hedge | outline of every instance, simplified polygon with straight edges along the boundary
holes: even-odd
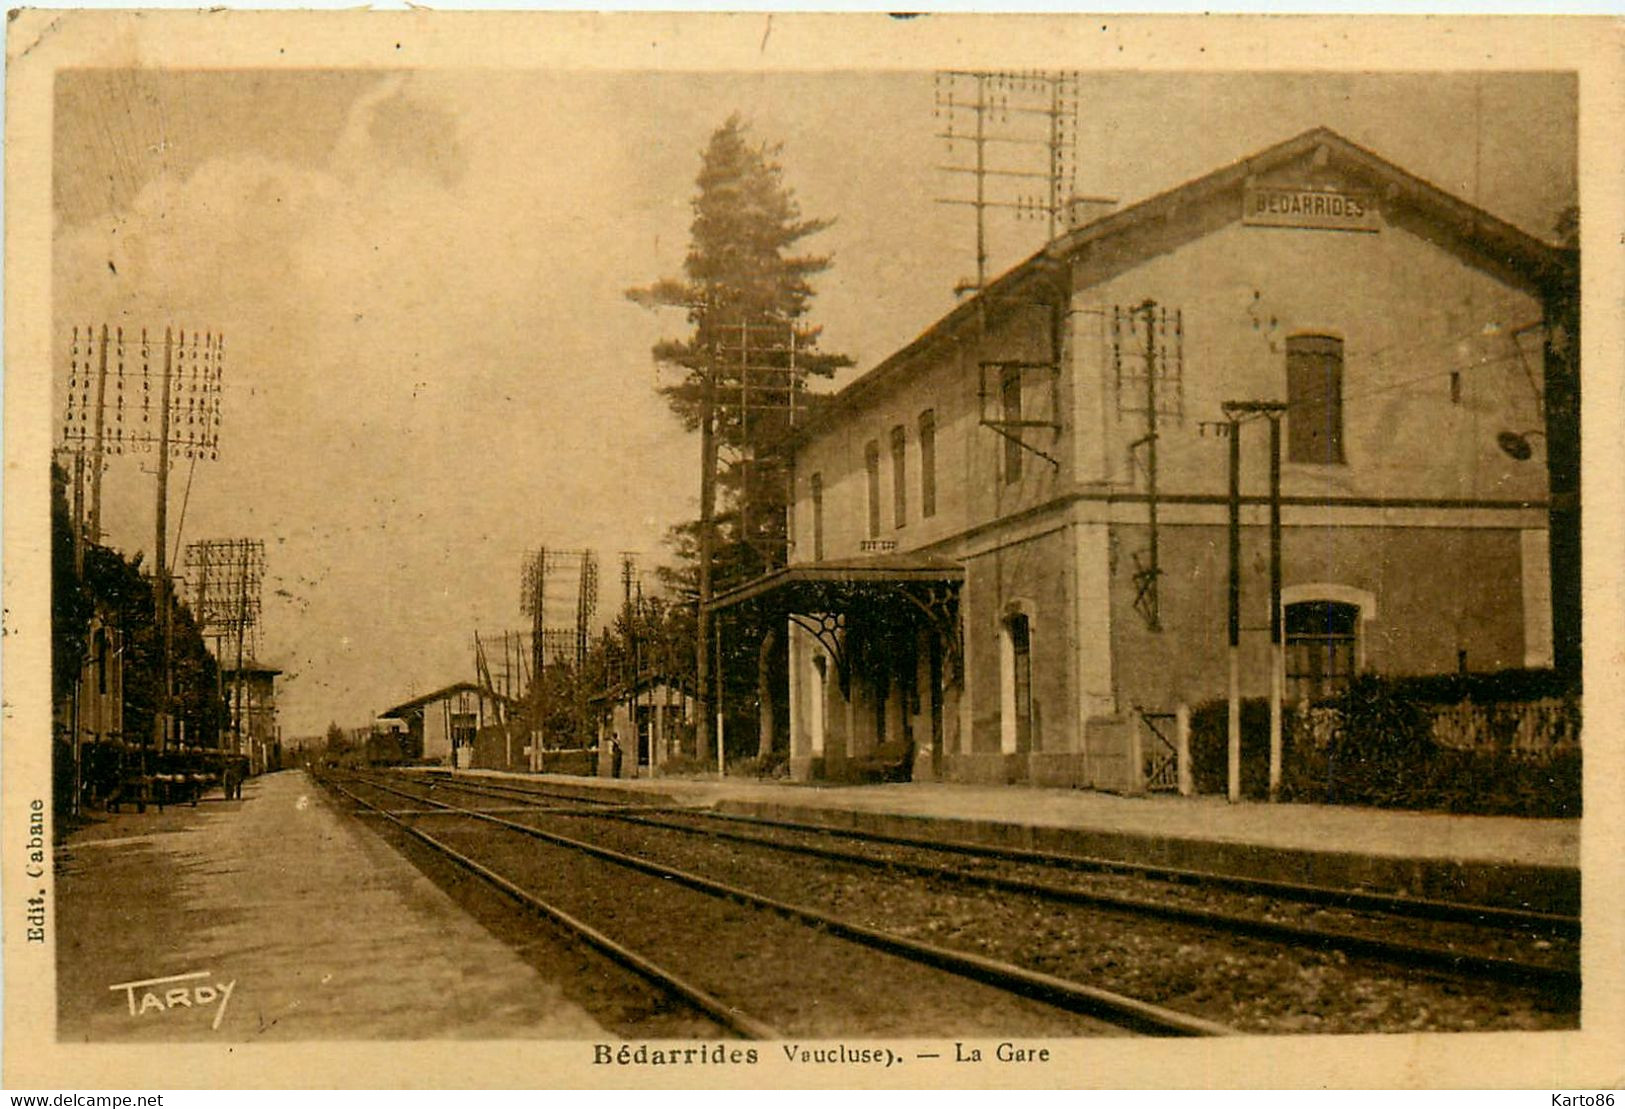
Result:
[[[1541,751],[1515,749],[1498,728],[1481,745],[1468,749],[1441,746],[1432,739],[1433,698],[1419,695],[1447,689],[1443,679],[1388,679],[1362,675],[1342,696],[1307,710],[1290,705],[1284,719],[1282,799],[1293,801],[1539,817],[1578,817],[1581,812],[1581,753],[1578,743],[1560,743]],[[1192,711],[1190,742],[1195,786],[1200,792],[1224,793],[1227,783],[1227,703],[1216,700]],[[1268,701],[1250,698],[1242,703],[1242,791],[1250,799],[1268,796]],[[1475,688],[1490,701],[1495,692],[1513,690],[1548,697],[1562,689],[1558,712],[1572,714],[1573,726],[1562,731],[1578,735],[1578,692],[1550,682],[1538,671],[1516,671],[1514,678],[1486,674],[1476,683],[1451,676],[1457,689]]]

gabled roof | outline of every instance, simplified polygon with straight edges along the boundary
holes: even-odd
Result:
[[[519,704],[515,700],[493,690],[485,689],[470,681],[459,681],[435,691],[412,699],[378,713],[378,719],[401,718],[433,702],[445,699],[464,692],[471,692],[489,699],[502,701],[512,704]]]
[[[1172,189],[1096,219],[1062,235],[964,301],[911,342],[825,400],[797,434],[803,439],[842,411],[849,409],[939,344],[1030,285],[1058,287],[1070,264],[1087,258],[1093,250],[1120,246],[1122,236],[1156,223],[1172,221],[1199,204],[1307,157],[1324,155],[1326,165],[1380,193],[1384,203],[1402,205],[1426,220],[1441,242],[1478,259],[1487,268],[1517,276],[1532,289],[1557,292],[1576,281],[1577,253],[1544,241],[1414,175],[1327,128],[1319,126]],[[1122,261],[1137,262],[1132,244]]]
[[[589,697],[589,701],[595,703],[617,702],[632,696],[640,695],[645,692],[668,687],[684,697],[692,697],[692,677],[682,675],[670,675],[651,670],[640,674],[634,681],[618,683],[612,687],[598,692]]]
[[[1562,280],[1566,273],[1565,252],[1413,174],[1322,126],[1305,132],[1178,187],[1102,217],[1059,237],[1041,253],[1053,256],[1070,256],[1133,225],[1169,215],[1171,211],[1237,186],[1313,154],[1323,153],[1328,167],[1365,180],[1381,192],[1385,201],[1398,201],[1428,217],[1482,259],[1524,275],[1533,286],[1544,286]]]

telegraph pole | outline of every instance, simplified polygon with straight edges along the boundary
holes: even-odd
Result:
[[[532,657],[533,727],[530,746],[530,769],[532,773],[540,772],[542,766],[541,751],[544,693],[542,687],[545,664],[545,603],[546,547],[535,552],[530,570],[530,586],[533,598],[532,623]]]
[[[1229,467],[1228,516],[1229,520],[1228,629],[1227,798],[1231,804],[1241,800],[1241,714],[1240,691],[1240,564],[1241,558],[1240,505],[1240,427],[1237,419],[1226,405]]]
[[[118,397],[112,414],[108,413],[107,370],[113,331],[104,323],[98,335],[90,326],[84,329],[83,363],[79,359],[79,330],[75,328],[73,369],[64,430],[65,445],[76,452],[75,477],[76,565],[82,566],[86,543],[101,541],[101,482],[104,456],[138,446],[158,449],[153,582],[155,625],[159,643],[151,746],[160,752],[166,747],[172,698],[172,621],[168,548],[168,485],[171,450],[185,449],[190,459],[218,458],[223,350],[223,336],[193,332],[190,371],[186,361],[186,334],[165,326],[157,433],[149,431],[152,341],[143,327],[140,338],[141,428],[126,428],[124,331],[117,329]],[[176,374],[186,380],[186,427],[178,430],[173,426],[180,413],[173,410]],[[90,352],[98,344],[94,400],[89,390]],[[87,519],[84,501],[85,468],[89,466],[90,505]],[[140,749],[144,774],[148,745],[144,737]],[[198,366],[198,346],[204,346],[203,367]],[[110,414],[114,424],[110,437],[106,426]],[[177,345],[180,349],[181,364],[175,364]],[[86,425],[94,427],[87,442]]]
[[[227,726],[216,739],[216,748],[225,753],[225,731],[230,731],[232,754],[240,753],[241,721],[244,710],[241,686],[245,661],[251,661],[253,652],[247,635],[259,626],[261,589],[265,568],[264,542],[260,540],[241,538],[194,541],[186,546],[186,573],[195,586],[194,613],[201,635],[214,637],[217,667],[217,692],[230,711]],[[228,695],[223,677],[229,663],[233,666],[233,681]],[[235,652],[235,664],[225,657],[228,650]]]
[[[1278,800],[1282,776],[1283,732],[1284,650],[1282,629],[1281,438],[1280,416],[1285,406],[1275,406],[1264,411],[1270,422],[1270,498],[1269,517],[1270,539],[1270,628],[1271,650],[1269,796],[1272,802]]]
[[[1160,631],[1160,577],[1158,510],[1158,458],[1157,445],[1159,432],[1157,382],[1156,303],[1148,299],[1140,306],[1145,315],[1147,432],[1143,440],[1147,451],[1148,545],[1148,571],[1150,578],[1148,589],[1148,625],[1151,631]]]
[[[712,619],[710,608],[713,590],[714,524],[717,451],[715,437],[715,356],[712,348],[702,375],[701,387],[701,488],[696,645],[696,758],[702,762],[709,761],[712,734],[710,714],[714,708],[710,685],[712,664],[710,634]]]
[[[165,746],[167,735],[167,719],[170,707],[170,624],[166,546],[167,538],[167,504],[169,469],[170,396],[173,352],[173,338],[171,328],[166,326],[164,341],[164,362],[160,401],[157,486],[154,587],[159,640],[158,684],[154,722],[155,747],[160,754]],[[180,335],[184,344],[184,331]]]
[[[936,75],[934,115],[940,122],[939,138],[945,140],[948,163],[937,167],[940,171],[973,177],[973,195],[938,197],[936,202],[971,207],[975,213],[976,283],[962,282],[955,292],[978,291],[986,286],[989,259],[987,215],[989,209],[1010,209],[1018,219],[1047,219],[1048,240],[1055,238],[1076,181],[1078,119],[1081,90],[1077,72],[940,70]],[[1010,152],[1004,157],[989,159],[989,145]],[[960,161],[962,144],[969,143],[969,165]],[[1012,197],[1008,187],[993,188],[996,182],[1006,182],[1018,190]],[[973,89],[974,99],[963,99]]]
[[[1230,488],[1229,649],[1230,661],[1228,743],[1228,796],[1231,803],[1241,800],[1240,763],[1241,748],[1239,643],[1240,637],[1240,415],[1264,416],[1271,422],[1269,492],[1270,590],[1269,612],[1270,654],[1269,798],[1277,800],[1282,774],[1284,658],[1281,613],[1282,569],[1280,502],[1281,458],[1280,419],[1289,406],[1281,402],[1249,401],[1227,401],[1222,405],[1230,438]]]
[[[101,500],[105,421],[105,402],[109,333],[108,326],[104,323],[101,331],[94,424],[91,479],[91,498],[89,522],[90,542],[99,544],[101,536]],[[122,327],[119,334],[122,366]]]

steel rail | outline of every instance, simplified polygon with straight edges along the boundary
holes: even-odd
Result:
[[[1179,884],[1210,885],[1287,900],[1426,919],[1510,927],[1571,937],[1580,936],[1581,919],[1573,915],[1390,894],[1205,871],[1058,852],[949,840],[938,840],[783,819],[667,805],[667,809],[705,820],[756,825],[919,849],[1069,869],[1138,875]],[[495,783],[475,785],[458,781],[456,787],[472,791],[489,790],[533,798],[551,796],[546,791]]]
[[[324,779],[326,783],[356,804],[384,817],[418,840],[496,887],[509,896],[560,925],[610,957],[748,1039],[761,1040],[782,1040],[782,1034],[771,1026],[744,1013],[701,988],[690,983],[582,921],[525,890],[507,878],[411,825],[383,807],[361,798],[335,781]],[[389,789],[371,782],[375,788]]]
[[[720,897],[771,911],[847,939],[1057,1007],[1101,1017],[1119,1025],[1154,1034],[1192,1036],[1237,1035],[1232,1028],[1124,995],[996,960],[919,941],[860,924],[813,909],[783,901],[649,860],[443,801],[419,797],[373,781],[373,788],[447,809],[460,814]]]
[[[1321,951],[1333,950],[1403,966],[1540,988],[1567,994],[1579,991],[1579,967],[1540,963],[1458,951],[1449,947],[1403,942],[1338,930],[1274,921],[1216,910],[1085,890],[1044,882],[1012,878],[928,863],[880,858],[837,848],[785,842],[748,834],[704,828],[617,811],[597,810],[564,810],[539,805],[531,811],[538,815],[566,815],[605,819],[737,842],[804,856],[883,869],[1065,903],[1122,912]]]

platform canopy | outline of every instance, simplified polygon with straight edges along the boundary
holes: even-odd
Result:
[[[855,601],[891,596],[913,587],[939,585],[957,588],[964,578],[964,565],[952,560],[919,555],[891,554],[861,558],[839,559],[785,567],[717,595],[710,606],[714,613],[747,604],[778,610],[808,612],[840,610]]]
[[[709,608],[720,619],[764,632],[789,620],[817,637],[835,660],[844,691],[850,678],[850,632],[858,633],[862,641],[884,651],[886,641],[922,625],[933,631],[957,674],[961,655],[958,622],[958,597],[966,573],[961,562],[915,554],[890,554],[792,565],[716,595]]]

